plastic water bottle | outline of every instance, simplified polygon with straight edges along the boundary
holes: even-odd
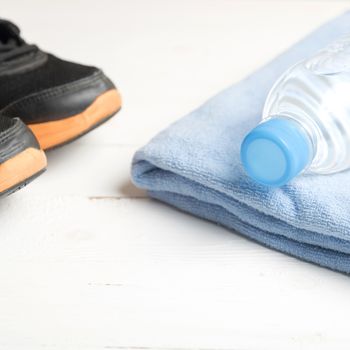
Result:
[[[284,185],[302,172],[318,174],[330,174],[350,168],[350,34],[336,41],[310,58],[302,61],[287,70],[278,80],[272,88],[265,103],[262,120],[245,138],[241,146],[241,160],[246,171],[253,179],[262,184],[275,187]]]

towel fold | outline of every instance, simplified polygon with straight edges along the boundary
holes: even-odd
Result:
[[[213,221],[236,231],[268,246],[311,262],[339,271],[350,273],[350,171],[326,176],[301,175],[287,185],[280,188],[270,188],[257,184],[247,177],[240,162],[239,155],[240,144],[245,134],[257,124],[260,120],[265,99],[273,83],[286,69],[300,60],[308,57],[342,35],[350,33],[350,11],[324,25],[252,75],[215,96],[198,109],[161,132],[144,147],[135,154],[132,169],[133,181],[137,186],[148,190],[150,196],[197,216]]]

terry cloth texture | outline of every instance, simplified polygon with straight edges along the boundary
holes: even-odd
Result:
[[[244,80],[232,86],[211,99],[198,109],[163,131],[136,153],[133,161],[132,172],[133,181],[137,186],[148,190],[150,196],[174,206],[188,213],[210,220],[237,231],[265,245],[308,261],[339,271],[350,273],[350,171],[326,176],[299,176],[289,184],[279,188],[269,188],[253,182],[245,173],[240,162],[239,155],[240,145],[244,137],[260,120],[265,99],[273,83],[286,69],[300,60],[310,56],[340,36],[350,33],[350,11],[321,27],[268,64]]]

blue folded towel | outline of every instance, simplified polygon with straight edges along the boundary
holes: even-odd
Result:
[[[289,184],[279,188],[268,188],[255,183],[247,177],[240,162],[239,155],[240,144],[245,134],[260,121],[263,105],[269,90],[274,82],[285,69],[300,60],[311,55],[340,36],[350,32],[350,11],[324,25],[297,44],[249,77],[227,89],[211,99],[201,107],[160,133],[148,144],[136,153],[133,161],[132,174],[134,183],[139,187],[147,189],[151,196],[197,216],[210,220],[237,231],[265,245],[314,263],[344,272],[350,272],[350,170],[331,176],[300,176]]]

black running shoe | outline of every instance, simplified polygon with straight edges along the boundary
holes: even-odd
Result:
[[[47,164],[45,154],[41,149],[35,137],[29,128],[18,118],[7,118],[0,115],[0,196],[9,194],[21,188],[43,172],[46,168]]]
[[[13,118],[19,117],[28,125],[35,135],[43,149],[49,149],[69,142],[88,132],[112,117],[121,107],[121,98],[113,83],[104,74],[100,69],[94,67],[86,66],[62,60],[52,55],[42,51],[37,46],[28,44],[21,38],[19,28],[14,24],[5,20],[0,20],[0,110],[3,114]]]

